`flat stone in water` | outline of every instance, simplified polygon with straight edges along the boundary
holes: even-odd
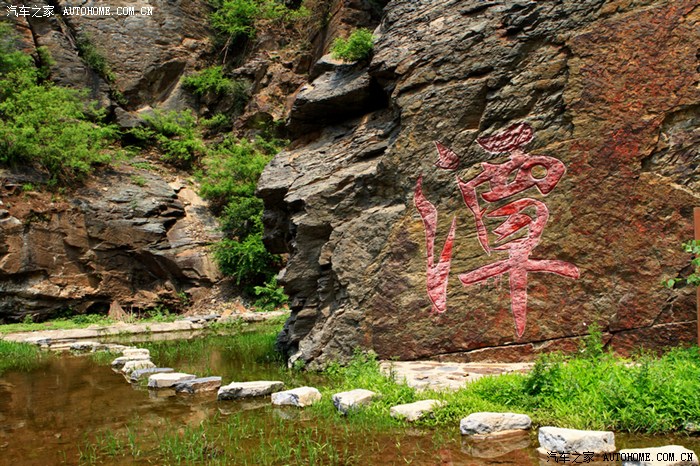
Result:
[[[174,373],[157,373],[149,377],[148,382],[148,388],[169,388],[179,383],[194,379],[197,377],[191,374],[172,372]]]
[[[444,404],[442,401],[436,400],[423,400],[412,403],[395,406],[390,408],[390,415],[395,418],[404,419],[409,422],[413,422],[426,416],[431,414],[434,409]]]
[[[283,388],[284,383],[280,381],[254,381],[250,382],[234,382],[219,389],[217,396],[218,400],[227,400],[245,398],[264,396],[268,395]]]
[[[169,368],[163,368],[154,367],[150,368],[139,369],[134,371],[130,374],[130,381],[134,383],[137,382],[144,377],[159,373],[173,373],[175,369]]]
[[[538,438],[540,445],[538,452],[543,455],[553,451],[560,452],[576,452],[610,453],[616,451],[614,433],[610,431],[592,431],[560,428],[547,426],[539,428]]]
[[[124,366],[126,362],[131,361],[142,361],[146,360],[150,361],[150,356],[142,354],[138,355],[130,356],[123,356],[119,357],[112,361],[111,365],[113,369],[120,369]]]
[[[530,417],[524,414],[508,413],[481,412],[477,413],[473,413],[460,421],[460,430],[463,435],[486,435],[515,430],[528,430],[532,423]]]
[[[377,394],[369,390],[363,389],[356,389],[350,391],[338,393],[333,395],[332,399],[335,406],[341,414],[345,414],[350,410],[360,408],[358,407],[369,405],[373,399]]]
[[[197,378],[180,383],[177,384],[173,387],[177,393],[187,393],[192,394],[217,390],[221,385],[222,378],[217,376]]]
[[[530,436],[528,431],[522,430],[509,430],[495,435],[481,436],[467,436],[463,437],[461,451],[473,457],[486,459],[497,458],[505,455],[516,450],[522,450],[530,447]]]
[[[81,342],[76,342],[71,344],[70,347],[71,351],[82,352],[93,352],[103,348],[104,344],[98,342],[92,341],[83,341]]]
[[[150,368],[154,368],[157,366],[149,359],[145,359],[143,360],[137,360],[127,361],[121,369],[122,373],[128,376],[133,372],[137,370],[149,369]]]
[[[310,406],[321,399],[322,395],[316,388],[304,386],[306,387],[300,387],[290,390],[272,393],[271,398],[272,404],[282,406],[282,405],[302,407]]]
[[[634,449],[624,449],[619,451],[622,466],[685,466],[698,465],[698,457],[693,451],[678,445],[666,445],[668,446]]]
[[[146,356],[150,358],[150,352],[148,349],[140,348],[126,348],[122,350],[122,356],[125,357],[131,357]]]

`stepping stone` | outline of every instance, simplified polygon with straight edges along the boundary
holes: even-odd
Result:
[[[129,349],[132,348],[127,346],[116,344],[105,344],[101,349],[111,352],[116,353],[122,353],[125,349]]]
[[[112,361],[111,366],[114,369],[120,369],[124,366],[126,362],[131,361],[150,361],[150,356],[141,354],[143,355],[127,356],[123,356],[119,357]]]
[[[286,405],[291,406],[304,407],[309,406],[320,400],[322,396],[320,392],[316,388],[304,386],[289,390],[273,393],[272,392],[271,399],[273,405],[284,406]]]
[[[217,396],[218,400],[226,400],[264,396],[268,395],[283,388],[284,383],[279,381],[253,381],[251,382],[234,382],[219,389]]]
[[[75,342],[70,345],[70,350],[78,352],[93,352],[104,347],[102,343],[91,341],[83,341],[81,342]]]
[[[622,462],[622,466],[683,466],[698,465],[698,458],[693,451],[678,445],[670,445],[661,447],[632,449],[624,449],[619,452],[619,458]]]
[[[529,416],[523,414],[507,413],[481,412],[473,413],[460,421],[460,430],[462,435],[487,435],[516,430],[529,430],[532,422]]]
[[[377,395],[376,393],[369,390],[361,389],[357,389],[339,393],[333,395],[332,399],[335,406],[341,414],[347,414],[348,411],[360,408],[358,407],[369,405],[371,402]]]
[[[196,377],[195,375],[183,373],[171,372],[173,373],[159,373],[149,376],[148,383],[148,388],[170,388],[179,383],[186,382],[184,381],[195,379]]]
[[[616,450],[614,438],[614,433],[610,431],[592,431],[569,429],[553,427],[548,427],[539,428],[538,438],[540,445],[538,452],[543,455],[547,455],[548,452],[576,452],[581,453],[585,452],[602,453],[610,453]]]
[[[502,432],[497,434],[487,435],[468,436],[463,439],[461,451],[473,457],[488,459],[498,458],[516,450],[522,450],[530,447],[530,438],[529,431],[523,430],[511,430]],[[543,465],[546,464],[543,460],[537,464]]]
[[[221,385],[222,378],[217,376],[211,377],[197,378],[176,384],[174,387],[176,393],[186,393],[193,394],[197,393],[217,390]]]
[[[395,418],[401,419],[405,419],[406,421],[413,422],[426,416],[432,414],[434,409],[444,404],[444,402],[437,400],[422,400],[413,403],[398,405],[390,408],[390,415]]]
[[[150,358],[150,352],[148,349],[138,348],[126,348],[122,350],[122,356],[125,357],[132,357],[145,356],[149,358]]]
[[[145,360],[137,360],[127,361],[121,369],[122,374],[129,375],[136,370],[139,370],[155,368],[157,366],[149,359]]]
[[[171,368],[160,368],[154,367],[152,368],[147,368],[135,370],[131,373],[129,378],[132,383],[137,382],[144,377],[159,373],[172,373],[175,371]]]

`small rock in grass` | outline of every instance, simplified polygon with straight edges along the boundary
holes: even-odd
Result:
[[[548,452],[592,452],[596,454],[601,453],[608,453],[616,451],[614,437],[614,433],[609,431],[592,431],[560,428],[556,427],[540,427],[538,437],[540,445],[538,452],[543,455],[547,455]]]
[[[431,414],[434,409],[444,404],[444,402],[437,400],[422,400],[413,403],[394,406],[390,408],[390,415],[395,418],[404,419],[409,422],[413,422]]]
[[[148,388],[169,388],[179,383],[194,379],[197,377],[191,374],[172,372],[174,373],[158,373],[150,376],[148,380]]]
[[[144,377],[152,375],[158,373],[172,373],[175,371],[171,368],[163,368],[153,367],[151,368],[147,368],[135,370],[130,374],[130,382],[134,383],[137,382]]]
[[[279,381],[253,381],[251,382],[234,382],[219,389],[217,398],[220,400],[226,400],[264,396],[268,395],[283,388],[284,383]]]
[[[217,390],[221,385],[222,378],[217,376],[197,378],[176,384],[174,387],[176,393],[185,393],[194,394],[204,392]]]
[[[289,390],[273,393],[272,392],[271,399],[273,405],[287,405],[301,407],[310,406],[321,399],[321,393],[316,388],[304,386]]]
[[[481,412],[473,413],[460,421],[460,430],[463,435],[488,435],[506,431],[519,430],[528,430],[532,422],[529,416],[523,414],[509,413]]]
[[[665,446],[652,448],[628,449],[620,450],[619,455],[623,466],[685,466],[698,465],[698,459],[694,452],[678,445],[669,445]]]
[[[335,406],[341,414],[346,414],[348,411],[359,408],[359,407],[369,405],[371,402],[377,395],[376,393],[365,389],[356,389],[350,391],[338,393],[333,395],[332,399]]]

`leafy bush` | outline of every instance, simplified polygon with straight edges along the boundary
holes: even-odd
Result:
[[[257,181],[265,166],[270,161],[271,156],[259,150],[255,143],[245,140],[240,140],[233,138],[228,138],[212,149],[203,161],[204,173],[201,182],[201,195],[210,202],[216,214],[220,214],[228,203],[234,199],[254,197]]]
[[[232,138],[227,138],[215,147],[211,149],[202,162],[203,170],[200,176],[200,194],[209,201],[212,208],[219,218],[227,237],[214,247],[214,256],[223,274],[235,277],[237,283],[248,286],[269,283],[279,268],[281,261],[280,257],[269,253],[262,242],[262,220],[263,204],[261,200],[255,197],[255,191],[260,174],[271,158],[280,148],[280,141],[268,141],[258,138],[254,142]]]
[[[352,62],[358,61],[366,59],[371,55],[373,48],[373,36],[371,31],[367,29],[362,28],[356,30],[350,35],[348,39],[336,38],[331,47],[331,53],[334,58]]]
[[[682,245],[685,252],[692,254],[692,258],[689,263],[692,267],[692,271],[686,278],[678,277],[669,279],[662,282],[662,284],[668,288],[679,288],[685,286],[696,286],[700,285],[700,241],[694,240],[686,242]]]
[[[230,78],[224,77],[222,66],[214,66],[189,75],[183,79],[183,86],[192,90],[193,93],[200,96],[210,92],[219,95],[224,95],[230,93],[233,89],[234,83]]]
[[[79,52],[85,63],[107,81],[112,84],[115,80],[115,76],[103,54],[98,50],[92,42],[89,36],[85,35],[82,35],[77,38],[76,44]]]
[[[222,273],[235,278],[237,284],[262,283],[266,281],[278,271],[278,257],[268,252],[262,241],[262,234],[258,233],[247,236],[244,240],[224,239],[214,247],[214,257],[217,262]]]
[[[287,304],[288,298],[284,291],[277,283],[278,282],[275,276],[262,286],[254,286],[254,294],[259,297],[255,302],[255,306],[258,310],[265,311],[272,311],[281,306]]]
[[[95,109],[94,105],[85,105],[82,100],[83,94],[74,90],[55,86],[49,83],[39,84],[40,73],[34,65],[32,58],[12,48],[16,46],[8,28],[4,24],[0,29],[0,117],[0,164],[13,166],[24,165],[33,166],[47,174],[50,184],[67,183],[81,178],[91,171],[94,165],[108,163],[112,156],[106,149],[117,134],[116,127],[102,125],[89,121],[88,114],[99,120],[103,114]]]
[[[149,124],[149,128],[133,128],[129,134],[134,137],[143,145],[155,145],[162,153],[161,158],[165,161],[177,166],[190,167],[200,156],[206,152],[206,147],[200,137],[195,115],[190,111],[177,112],[173,111],[165,113],[155,109],[153,116],[145,116],[144,120]]]
[[[274,0],[216,0],[214,4],[215,11],[211,17],[211,24],[213,28],[226,37],[229,42],[242,39],[255,37],[257,27],[256,23],[267,22],[272,26],[280,26],[284,28],[291,23],[298,22],[311,16],[309,10],[303,7],[295,10],[287,7],[284,1]]]

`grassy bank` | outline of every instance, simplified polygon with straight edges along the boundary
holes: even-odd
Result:
[[[82,446],[84,462],[94,463],[116,456],[148,458],[166,464],[367,464],[384,455],[390,462],[424,460],[444,450],[460,451],[462,441],[458,427],[460,419],[475,411],[504,411],[524,413],[531,416],[535,424],[587,429],[608,429],[619,432],[667,433],[682,430],[686,423],[700,421],[700,402],[695,395],[700,388],[700,353],[697,348],[675,349],[660,357],[645,355],[632,361],[619,359],[603,351],[598,335],[593,335],[579,354],[573,357],[551,356],[540,359],[531,373],[482,378],[457,392],[418,392],[381,374],[378,362],[372,355],[358,352],[347,367],[333,364],[320,375],[287,369],[274,351],[274,339],[279,327],[269,325],[251,332],[244,329],[234,335],[213,337],[187,342],[147,343],[156,362],[200,374],[207,372],[214,360],[236,361],[238,373],[228,372],[224,377],[226,383],[231,380],[282,379],[289,388],[308,384],[318,387],[323,395],[322,401],[304,410],[273,408],[266,399],[257,400],[255,409],[245,408],[247,402],[220,402],[216,404],[219,413],[192,425],[168,425],[155,431],[140,420],[118,434],[98,433]],[[435,397],[446,402],[431,418],[418,422],[418,429],[389,416],[391,406]],[[339,415],[331,401],[332,394],[355,388],[370,389],[382,395],[368,407],[345,416]],[[215,367],[220,376],[226,365]]]
[[[113,325],[119,322],[106,316],[93,314],[88,315],[78,315],[53,319],[43,322],[35,322],[30,318],[22,322],[9,324],[0,324],[0,334],[5,334],[19,332],[29,332],[47,330],[66,330],[91,327],[92,325],[103,326]],[[123,321],[127,323],[171,322],[177,320],[180,316],[176,314],[165,311],[159,310],[148,313],[142,317],[133,316]]]
[[[44,359],[48,357],[48,353],[42,353],[36,346],[24,343],[9,342],[0,340],[0,376],[4,373],[11,370],[20,370],[25,371],[33,369],[40,365]]]

